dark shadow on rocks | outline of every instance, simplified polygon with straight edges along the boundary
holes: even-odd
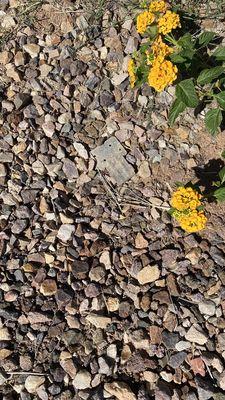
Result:
[[[198,183],[197,181],[196,186],[200,186],[204,188],[203,194],[207,194],[209,193],[216,188],[213,186],[215,181],[218,181],[218,175],[219,171],[223,168],[225,164],[223,160],[221,159],[211,159],[206,165],[200,166],[195,167],[194,169],[197,179],[198,177]]]

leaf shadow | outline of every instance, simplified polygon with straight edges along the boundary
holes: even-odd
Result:
[[[207,164],[202,166],[198,166],[193,168],[198,179],[198,182],[195,184],[204,188],[203,192],[205,195],[208,194],[214,190],[215,190],[214,182],[219,180],[218,179],[218,175],[220,170],[225,166],[225,162],[221,159],[210,159]]]

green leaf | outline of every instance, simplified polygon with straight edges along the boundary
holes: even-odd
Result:
[[[207,46],[207,44],[209,44],[215,36],[216,34],[214,32],[206,31],[202,33],[198,38],[198,42],[200,46]]]
[[[176,212],[176,209],[175,208],[171,208],[167,211],[168,213],[168,214],[172,216],[175,210]]]
[[[176,89],[176,97],[181,101],[187,106],[193,108],[197,107],[199,100],[197,96],[194,84],[192,79],[186,79],[177,84]]]
[[[220,92],[219,94],[215,95],[215,97],[219,105],[225,110],[225,91]]]
[[[225,187],[222,187],[220,188],[216,190],[215,189],[214,196],[217,200],[217,201],[221,202],[225,201]]]
[[[148,27],[147,32],[152,39],[155,38],[156,34],[157,36],[158,30],[157,25],[153,25],[153,26]]]
[[[225,152],[224,150],[221,154],[222,157],[225,158]]]
[[[172,54],[171,53],[170,58],[173,63],[182,63],[186,61],[186,59],[179,54]]]
[[[187,49],[187,48],[189,49],[193,49],[195,44],[195,40],[194,42],[192,35],[189,33],[187,33],[181,37],[178,41],[178,43],[182,48]]]
[[[203,85],[207,84],[211,82],[215,79],[217,78],[225,72],[225,68],[222,66],[218,66],[213,68],[208,69],[204,69],[200,74],[197,79],[197,83],[201,85]]]
[[[219,172],[219,177],[222,185],[225,181],[225,165]]]
[[[192,60],[194,55],[195,55],[195,50],[193,49],[186,48],[188,49],[184,49],[181,53],[182,56],[190,60]]]
[[[169,112],[169,121],[170,125],[173,125],[180,113],[181,113],[185,110],[186,106],[181,100],[177,99],[176,98],[172,105]]]
[[[175,183],[176,187],[181,187],[185,186],[183,182],[179,181],[176,181]]]
[[[225,47],[223,46],[219,46],[212,55],[214,57],[219,61],[225,61]]]
[[[211,134],[214,135],[218,133],[218,130],[220,125],[222,121],[222,113],[220,109],[212,109],[207,112],[205,116],[205,123],[206,127]]]
[[[140,52],[143,54],[145,54],[148,49],[149,49],[149,45],[147,42],[145,45],[144,43],[141,47],[140,45]]]
[[[219,181],[215,181],[217,182],[213,182],[213,188],[215,186],[216,187],[220,187],[221,186],[221,182]]]

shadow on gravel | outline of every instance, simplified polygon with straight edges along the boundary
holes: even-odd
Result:
[[[195,185],[204,187],[204,194],[210,193],[210,192],[216,188],[213,186],[214,182],[218,180],[218,175],[219,171],[223,168],[225,164],[223,160],[221,159],[211,159],[206,165],[200,166],[195,167],[194,169],[197,179],[198,177],[198,181]]]

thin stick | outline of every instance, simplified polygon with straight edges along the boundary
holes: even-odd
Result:
[[[48,374],[44,373],[28,372],[30,371],[25,372],[20,371],[16,372],[6,372],[7,374],[12,375],[25,375],[40,376],[48,376]]]
[[[120,205],[116,197],[116,195],[115,195],[110,187],[110,186],[106,180],[106,179],[99,169],[97,167],[97,170],[103,183],[103,184],[111,196],[112,198],[115,202],[122,214],[122,210]]]

